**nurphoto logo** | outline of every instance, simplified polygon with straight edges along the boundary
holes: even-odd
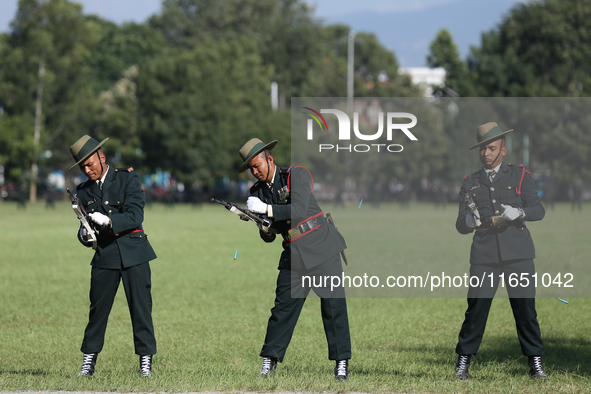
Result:
[[[320,109],[320,112],[308,107],[302,107],[312,112],[302,112],[312,117],[307,122],[307,139],[312,141],[314,133],[314,120],[318,125],[320,130],[328,132],[328,126],[326,121],[322,114],[334,114],[338,122],[338,141],[351,141],[351,122],[349,116],[343,111],[335,109]],[[402,112],[387,112],[385,117],[386,119],[386,141],[392,141],[395,129],[402,131],[407,138],[412,141],[417,141],[416,136],[409,130],[417,124],[417,120],[416,116],[410,113]],[[378,152],[383,151],[394,153],[402,152],[403,146],[399,144],[386,144],[382,143],[345,145],[324,144],[319,144],[319,152],[335,150],[337,152],[342,151],[362,153],[368,152],[374,150]],[[356,138],[363,141],[375,141],[381,138],[384,132],[384,113],[380,111],[377,115],[377,131],[372,134],[364,134],[360,131],[359,124],[359,113],[354,111],[353,118],[353,133]],[[406,119],[411,122],[400,123],[400,119]]]

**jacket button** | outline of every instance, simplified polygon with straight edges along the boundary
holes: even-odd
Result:
[[[141,238],[142,238],[142,235],[138,236]]]
[[[495,213],[496,214],[498,215],[499,214],[499,210],[496,210]]]
[[[96,209],[92,209],[92,212],[96,211],[94,210]]]
[[[290,220],[287,220],[287,224],[290,224],[291,223]]]
[[[476,197],[476,194],[474,192],[473,197]]]
[[[490,191],[494,191],[495,190],[493,186],[492,188],[491,186]]]
[[[492,199],[492,202],[493,204],[496,203],[496,199]]]
[[[511,189],[511,186],[508,186],[508,189]]]
[[[108,213],[111,214],[112,212],[112,210],[109,210]]]
[[[120,204],[120,201],[117,201],[117,204]]]
[[[107,201],[104,202],[105,205],[109,205],[109,202]]]
[[[119,233],[116,233],[115,236],[119,236]]]

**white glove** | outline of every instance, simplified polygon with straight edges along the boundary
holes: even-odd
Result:
[[[471,213],[468,213],[466,216],[465,221],[468,228],[472,229],[481,225],[481,223],[480,219],[475,218]]]
[[[503,218],[509,221],[512,221],[520,218],[525,215],[524,214],[522,210],[508,205],[501,204],[501,207],[505,209],[504,210],[502,214]]]
[[[254,213],[265,214],[267,213],[268,204],[262,202],[258,197],[254,197],[252,196],[247,199],[247,209]]]
[[[93,222],[100,226],[105,226],[109,225],[110,221],[110,218],[106,215],[103,214],[99,212],[94,212],[89,214],[90,217]]]

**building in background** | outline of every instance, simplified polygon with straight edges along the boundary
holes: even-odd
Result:
[[[398,69],[400,74],[407,74],[411,77],[412,83],[420,86],[424,91],[424,97],[429,97],[433,95],[433,91],[432,86],[444,87],[445,85],[446,70],[441,67],[437,68],[421,67],[408,67],[404,68],[402,67]]]

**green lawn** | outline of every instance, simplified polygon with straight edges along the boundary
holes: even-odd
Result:
[[[152,206],[146,209],[145,229],[159,258],[152,263],[153,314],[159,351],[154,360],[154,378],[140,379],[133,347],[131,325],[122,288],[119,293],[108,325],[105,348],[99,356],[95,379],[76,379],[82,359],[79,349],[87,317],[91,251],[82,247],[76,239],[77,221],[67,202],[61,202],[55,210],[46,210],[43,204],[29,205],[26,211],[17,211],[15,204],[0,202],[0,390],[42,390],[167,392],[216,390],[223,391],[328,391],[464,393],[579,393],[591,391],[591,301],[586,298],[570,298],[568,306],[554,298],[537,299],[539,319],[546,347],[545,368],[551,379],[545,382],[531,381],[527,375],[526,358],[521,355],[509,302],[501,297],[493,305],[483,343],[471,371],[473,379],[463,382],[452,380],[456,356],[454,351],[466,304],[465,298],[352,298],[348,300],[353,349],[350,380],[341,384],[333,381],[333,362],[329,362],[317,298],[306,302],[284,362],[273,379],[258,378],[261,362],[258,356],[273,300],[280,243],[264,244],[252,224],[242,222],[219,206]],[[372,248],[372,232],[354,225],[369,216],[374,222],[376,231],[388,231],[392,260],[414,264],[436,261],[450,264],[459,260],[467,270],[470,236],[461,236],[454,229],[456,206],[441,211],[428,204],[414,204],[406,211],[395,205],[382,205],[379,210],[366,203],[359,211],[356,202],[345,209],[324,209],[332,212],[349,245],[350,269],[360,266],[364,249]],[[585,205],[582,212],[571,212],[569,205],[559,205],[541,222],[530,225],[538,254],[536,265],[550,268],[558,262],[568,267],[588,263],[591,250],[589,239],[590,207]]]

